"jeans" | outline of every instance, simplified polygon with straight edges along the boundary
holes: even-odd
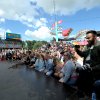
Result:
[[[97,98],[99,98],[100,100],[100,80],[96,80],[98,81],[95,81],[94,86],[94,90],[97,96]]]

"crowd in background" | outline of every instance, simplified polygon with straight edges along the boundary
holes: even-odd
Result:
[[[25,52],[26,50],[23,52],[23,50],[19,49],[4,49],[0,50],[0,61],[9,60],[15,60],[19,59],[20,61],[21,55],[21,54]]]
[[[24,64],[28,67],[27,68],[33,69],[43,73],[48,76],[52,76],[57,78],[59,82],[64,83],[68,85],[77,87],[78,91],[78,94],[81,98],[84,94],[84,93],[89,95],[90,92],[90,94],[94,91],[98,92],[97,87],[95,90],[93,85],[96,81],[96,85],[99,81],[99,89],[100,89],[100,52],[99,54],[100,48],[100,43],[95,45],[94,43],[93,45],[93,41],[96,40],[96,36],[95,31],[91,31],[87,33],[87,37],[86,37],[90,45],[86,46],[82,46],[82,47],[78,45],[68,44],[65,42],[61,41],[57,43],[55,42],[44,45],[38,49],[36,50],[27,50],[29,51],[23,50],[17,50],[19,49],[13,50],[2,50],[0,54],[0,59],[3,60],[3,59],[10,60],[20,60],[19,64],[23,63]],[[96,73],[94,72],[99,73],[99,74],[96,74],[96,78],[95,75],[92,73]],[[85,50],[90,50],[88,53],[83,51],[87,51]],[[96,49],[94,51],[94,45]],[[93,35],[94,37],[91,36]],[[95,79],[93,78],[95,77]],[[90,39],[91,38],[93,39]],[[87,49],[88,48],[90,49]],[[87,56],[84,56],[85,55]]]

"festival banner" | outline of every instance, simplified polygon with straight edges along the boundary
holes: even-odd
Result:
[[[6,32],[6,40],[21,40],[21,35],[20,34],[10,33]]]

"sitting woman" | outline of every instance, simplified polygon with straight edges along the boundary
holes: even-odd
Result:
[[[43,54],[37,54],[37,59],[34,65],[35,69],[41,72],[45,69],[44,64],[44,58]]]
[[[76,66],[78,67],[82,67],[83,65],[83,58],[79,56],[75,50],[74,50],[71,52],[76,60],[75,61]]]
[[[2,52],[0,52],[0,62],[2,59]]]
[[[28,68],[29,67],[30,61],[31,60],[30,55],[26,55],[25,64]]]
[[[72,61],[72,57],[71,54],[67,52],[68,53],[64,53],[64,63],[65,61],[64,67],[63,67],[59,76],[60,78],[59,82],[68,84],[69,85],[74,85],[75,84],[78,77],[78,74],[76,72],[75,64],[73,60]]]
[[[54,72],[54,76],[58,78],[59,78],[61,70],[62,69],[64,64],[58,59],[56,58],[54,58],[54,67],[55,65]]]
[[[14,52],[12,57],[13,61],[15,61],[17,57],[17,56],[16,52]]]
[[[53,67],[54,67],[52,55],[48,54],[45,54],[45,59],[44,64],[45,62],[45,69],[44,71],[48,77],[49,76],[53,73]]]
[[[29,64],[30,67],[28,68],[34,68],[34,64],[35,64],[37,58],[35,54],[33,54],[31,55],[30,66]]]

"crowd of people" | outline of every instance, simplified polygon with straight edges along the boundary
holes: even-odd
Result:
[[[23,50],[17,49],[3,49],[1,50],[0,51],[0,61],[9,60],[19,60],[17,59],[21,60],[21,54],[24,53]]]
[[[20,60],[20,62],[15,65],[24,64],[28,67],[26,68],[28,68],[36,70],[43,73],[48,76],[52,76],[57,78],[59,82],[64,83],[68,85],[73,87],[73,86],[77,87],[77,93],[79,97],[80,98],[84,98],[85,94],[86,95],[91,96],[93,92],[95,92],[97,96],[98,99],[100,97],[98,97],[100,90],[100,50],[100,42],[96,40],[97,35],[96,31],[92,30],[86,33],[86,37],[88,44],[87,46],[82,47],[78,45],[68,44],[64,43],[66,42],[61,41],[57,43],[56,42],[50,43],[39,48],[40,49],[30,51],[18,50],[14,50],[10,51],[10,50],[5,51],[1,51],[0,55],[0,59],[3,60],[3,59],[10,60]],[[82,99],[84,100],[86,99]]]

